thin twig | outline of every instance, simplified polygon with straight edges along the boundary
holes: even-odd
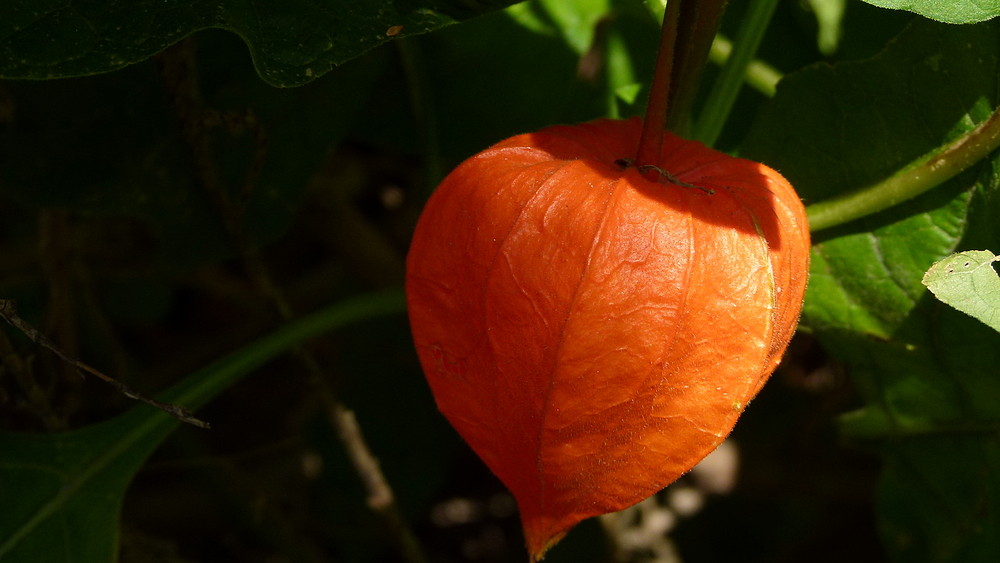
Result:
[[[0,372],[0,376],[7,374],[11,375],[19,388],[24,400],[18,407],[28,412],[41,421],[46,430],[52,432],[62,431],[68,428],[67,421],[56,413],[52,406],[48,393],[39,385],[34,376],[32,363],[30,359],[22,359],[17,353],[12,343],[8,337],[6,331],[0,330]],[[5,403],[4,399],[0,396],[0,404]]]
[[[65,362],[76,369],[79,374],[84,377],[83,372],[89,373],[101,379],[114,387],[120,392],[129,397],[146,403],[166,412],[184,422],[203,428],[210,428],[209,424],[196,418],[188,409],[174,404],[161,402],[151,398],[104,374],[78,359],[71,356],[40,332],[18,316],[15,300],[0,299],[0,316],[14,327],[22,332],[35,343],[48,349]]]

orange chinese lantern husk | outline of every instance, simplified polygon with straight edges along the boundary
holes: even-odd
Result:
[[[627,121],[599,120],[577,126],[558,126],[510,138],[463,162],[436,190],[420,218],[408,257],[406,286],[411,324],[418,354],[440,410],[517,498],[531,559],[535,561],[581,519],[630,507],[677,479],[717,446],[775,368],[795,328],[806,286],[810,242],[805,212],[793,188],[778,173],[761,164],[735,158],[666,133],[659,168],[675,178],[619,163],[636,153],[643,122],[636,118]]]

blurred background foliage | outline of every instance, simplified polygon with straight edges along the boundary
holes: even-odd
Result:
[[[22,316],[70,353],[140,390],[155,393],[283,325],[250,264],[262,264],[297,316],[364,291],[401,286],[408,238],[424,201],[444,174],[462,160],[508,136],[553,124],[641,114],[654,59],[662,4],[635,0],[534,0],[505,8],[510,2],[373,2],[373,13],[351,14],[352,3],[313,17],[311,3],[271,4],[273,29],[248,21],[235,3],[214,20],[178,9],[168,13],[141,1],[146,19],[105,18],[98,41],[85,38],[18,62],[25,34],[1,33],[0,102],[0,298],[17,299]],[[214,427],[210,432],[182,425],[143,463],[124,496],[120,535],[121,561],[397,562],[387,531],[376,520],[299,362],[282,356],[234,385],[197,413]],[[821,300],[808,316],[817,329],[798,334],[781,368],[747,412],[731,438],[739,450],[739,478],[727,495],[701,492],[699,510],[675,510],[671,538],[682,561],[885,561],[874,505],[880,458],[837,433],[836,416],[878,400],[878,389],[856,387],[830,349],[872,356],[886,353],[866,339],[860,349],[853,325],[833,326]],[[433,561],[524,561],[518,520],[509,496],[437,413],[411,346],[405,316],[399,313],[326,334],[307,343],[345,403],[353,409],[408,518]],[[134,403],[99,382],[85,379],[6,325],[0,337],[0,429],[21,434],[61,432],[116,418]],[[875,57],[910,25],[934,26],[907,12],[881,10],[859,1],[781,1],[757,57],[781,73],[822,73],[829,65]],[[783,155],[782,133],[795,130],[793,95],[775,100],[744,87],[716,147],[773,162],[792,179],[799,174],[815,198],[827,193],[809,154]],[[594,520],[583,524],[546,557],[546,561],[611,561],[620,553]],[[942,220],[966,213],[969,180],[918,204],[919,210],[946,209]],[[54,29],[27,36],[36,42],[57,40],[59,30],[74,29],[72,15],[56,11]],[[870,233],[900,218],[885,216],[819,239]],[[734,38],[746,5],[735,1],[727,10],[721,33]],[[31,22],[30,2],[21,2],[4,19],[12,31]],[[8,472],[0,496],[6,504],[20,499]],[[375,47],[354,48],[346,38],[368,38]],[[55,71],[86,76],[38,81]],[[718,71],[710,65],[702,85],[706,92]],[[855,253],[849,242],[824,256]],[[958,228],[942,246],[953,246],[964,231]],[[16,452],[30,444],[0,439]],[[908,46],[927,36],[912,30]],[[697,490],[695,479],[674,486]],[[109,33],[118,26],[136,36]]]

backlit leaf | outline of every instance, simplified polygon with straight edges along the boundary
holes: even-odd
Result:
[[[981,22],[995,17],[1000,14],[1000,1],[996,0],[864,0],[867,2],[878,7],[910,11],[938,21],[955,24],[964,24]]]
[[[983,322],[996,330],[1000,331],[1000,278],[991,264],[1000,259],[989,251],[967,251],[954,254],[934,264],[923,277],[923,283],[941,301]]]

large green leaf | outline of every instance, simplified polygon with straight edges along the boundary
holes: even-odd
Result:
[[[924,195],[867,218],[820,233],[813,248],[810,283],[803,318],[833,355],[848,365],[866,407],[844,419],[843,434],[876,447],[886,463],[879,492],[879,520],[884,542],[895,559],[909,562],[1000,561],[1000,489],[996,431],[1000,424],[1000,335],[972,319],[936,301],[920,283],[926,269],[957,248],[996,248],[1000,243],[995,217],[1000,211],[996,197],[1000,160],[976,166]],[[996,22],[958,28],[918,19],[880,55],[867,61],[813,67],[785,77],[773,102],[762,112],[744,147],[744,155],[770,164],[786,175],[809,203],[878,181],[922,155],[966,133],[991,113],[998,102],[997,79],[1000,62],[1000,26]]]
[[[87,75],[116,70],[147,58],[197,30],[213,27],[233,31],[246,41],[260,76],[274,86],[297,86],[313,80],[338,65],[396,37],[424,33],[452,23],[506,7],[512,0],[261,0],[253,2],[238,0],[134,0],[127,2],[107,2],[103,0],[52,2],[45,0],[13,0],[0,4],[0,77],[11,78],[46,79]]]
[[[929,18],[943,22],[955,24],[962,24],[982,22],[1000,15],[1000,1],[996,0],[864,0],[867,2],[878,7],[911,11]]]
[[[0,515],[0,560],[13,563],[110,563],[117,560],[119,515],[124,494],[132,478],[147,458],[180,422],[161,411],[142,405],[115,419],[84,429],[54,435],[27,435],[0,433]],[[405,312],[405,302],[401,291],[395,290],[349,299],[307,316],[195,373],[163,394],[159,399],[196,409],[259,366],[283,353],[301,341],[364,319]]]

